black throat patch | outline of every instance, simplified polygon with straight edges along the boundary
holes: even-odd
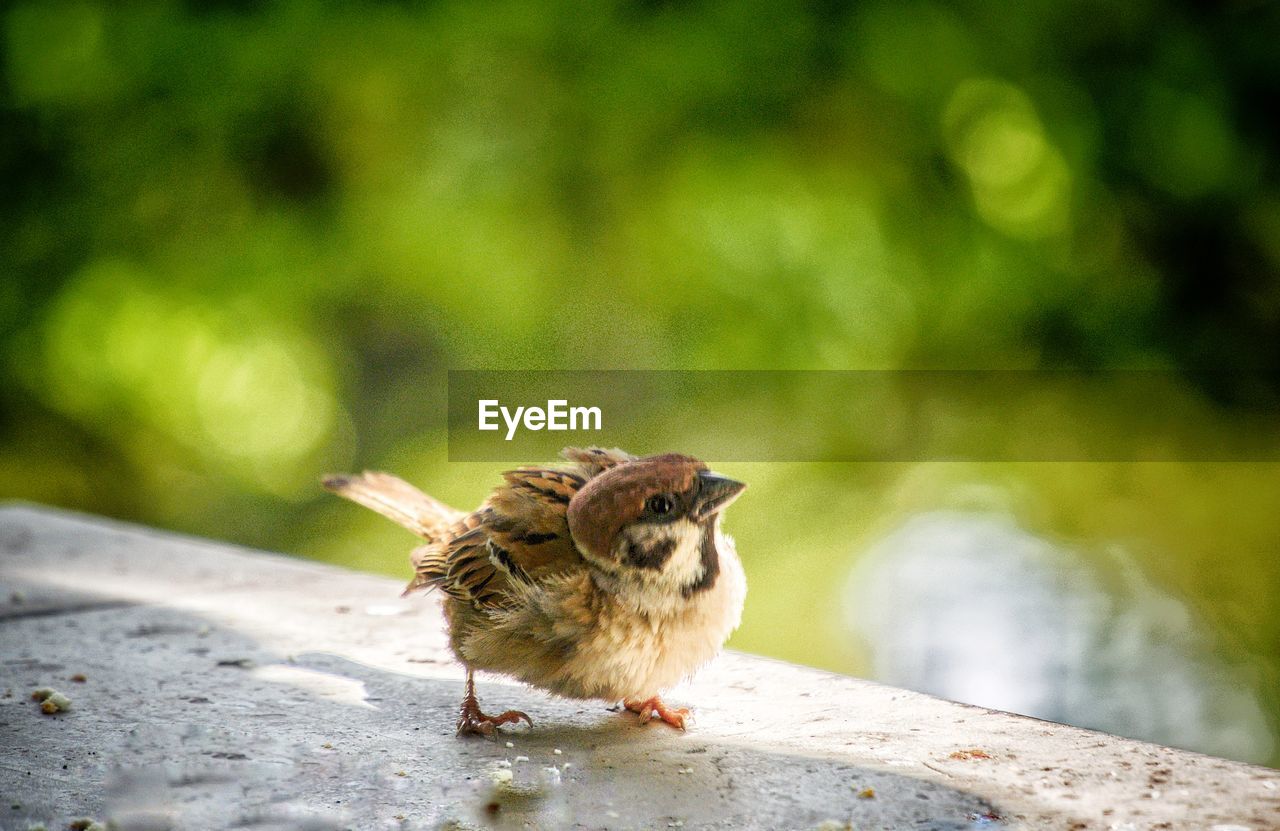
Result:
[[[663,538],[663,539],[639,543],[632,542],[628,544],[627,557],[628,561],[637,568],[657,570],[661,569],[673,554],[677,546],[677,541],[673,538]]]
[[[703,575],[695,582],[683,588],[683,594],[686,598],[710,589],[715,585],[720,569],[719,556],[716,544],[716,536],[714,526],[715,519],[713,516],[702,529],[702,538],[700,548],[700,557],[703,570]]]

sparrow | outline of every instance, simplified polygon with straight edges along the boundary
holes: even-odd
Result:
[[[465,689],[457,725],[457,735],[477,734],[492,738],[500,725],[532,721],[526,713],[513,710],[490,716],[481,711],[475,692],[474,671],[484,670],[508,676],[561,697],[620,703],[645,723],[656,718],[683,731],[691,711],[666,705],[661,694],[713,659],[740,621],[746,590],[745,578],[733,541],[720,530],[723,512],[747,486],[715,473],[696,458],[675,453],[638,458],[618,449],[565,448],[562,463],[513,469],[477,510],[463,514],[391,474],[375,472],[324,477],[325,488],[390,518],[427,541],[410,554],[415,573],[405,592],[440,589],[451,650],[465,669]]]

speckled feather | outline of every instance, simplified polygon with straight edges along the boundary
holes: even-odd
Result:
[[[570,536],[566,513],[572,497],[592,477],[609,468],[635,458],[619,450],[571,448],[563,453],[570,463],[563,468],[524,466],[503,474],[506,485],[498,487],[477,511],[458,520],[432,543],[414,550],[412,558],[416,574],[405,592],[438,587],[453,598],[484,608],[497,608],[509,601],[513,584],[534,581],[581,567],[583,562]]]

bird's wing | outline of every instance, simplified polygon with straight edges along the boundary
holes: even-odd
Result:
[[[447,539],[449,531],[465,514],[429,496],[403,480],[391,474],[367,471],[358,475],[331,475],[324,477],[323,484],[326,489],[386,516],[429,542],[437,542]]]
[[[479,607],[502,607],[516,582],[531,583],[584,566],[582,559],[572,541],[567,522],[567,508],[572,497],[589,477],[577,469],[558,469],[539,467],[522,467],[504,474],[505,484],[497,488],[482,507],[453,525],[448,542],[420,547],[414,552],[415,576],[405,592],[437,586],[451,596]]]

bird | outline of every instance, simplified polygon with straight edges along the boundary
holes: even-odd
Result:
[[[470,514],[448,506],[394,475],[380,472],[325,476],[324,488],[387,517],[426,540],[410,553],[415,572],[405,591],[441,590],[451,650],[465,669],[465,685],[456,734],[493,737],[500,726],[533,720],[517,709],[489,716],[480,709],[473,678],[477,669],[504,675],[564,698],[601,701],[637,714],[642,725],[656,719],[684,731],[692,717],[689,708],[668,706],[662,694],[712,660],[740,623],[746,592],[745,575],[732,538],[722,532],[723,511],[742,494],[745,484],[713,472],[696,457],[675,453],[638,457],[617,449],[567,447],[560,463],[523,466],[503,473],[503,482]]]

